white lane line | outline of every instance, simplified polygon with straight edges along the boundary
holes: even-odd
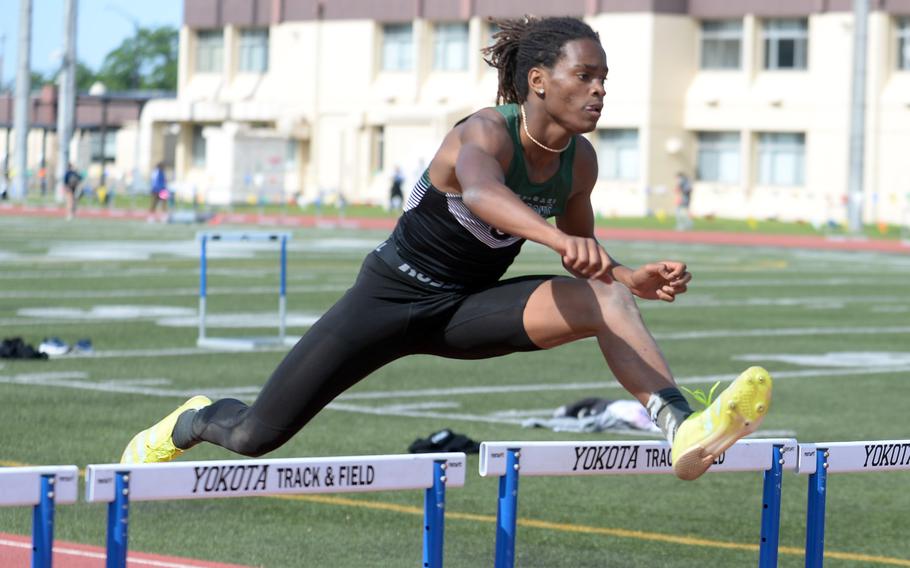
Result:
[[[199,287],[190,288],[172,288],[165,290],[160,288],[128,290],[40,291],[28,290],[14,290],[0,291],[0,299],[64,299],[123,298],[191,296],[199,296]],[[223,294],[254,295],[276,293],[276,285],[268,286],[224,287],[208,288],[207,292],[211,295]],[[351,284],[327,284],[329,285],[290,286],[286,289],[288,293],[314,293],[343,291],[349,289]]]
[[[187,564],[156,560],[150,559],[138,558],[132,555],[128,555],[128,565],[142,565],[159,567],[164,568],[199,568],[199,564]],[[57,546],[53,546],[53,553],[56,555],[72,556],[95,559],[105,559],[107,556],[105,552],[97,552],[80,550]],[[0,547],[18,548],[32,550],[32,544],[4,539],[0,539]]]
[[[910,295],[904,297],[898,296],[864,296],[842,297],[835,296],[789,297],[777,297],[769,298],[759,297],[743,299],[719,299],[709,295],[695,295],[681,298],[673,304],[672,309],[685,308],[696,308],[701,309],[734,307],[741,308],[750,307],[789,308],[796,307],[811,308],[826,307],[842,309],[844,306],[860,304],[894,304],[907,305],[910,301]],[[643,309],[668,309],[667,304],[639,301],[638,306]]]
[[[812,335],[890,335],[901,335],[910,333],[910,326],[870,326],[868,327],[818,327],[712,330],[680,332],[658,332],[653,334],[656,339],[660,341],[747,337],[778,337]],[[239,354],[234,350],[190,347],[154,349],[98,350],[90,353],[71,353],[52,359],[75,359],[150,358],[209,355],[221,353]],[[265,347],[247,353],[288,352],[288,347],[279,345],[272,347]],[[81,323],[69,320],[61,323]],[[0,320],[2,326],[6,320]],[[103,320],[94,320],[94,324]]]
[[[6,376],[0,374],[0,383],[56,387],[115,393],[140,394],[150,396],[172,398],[182,398],[201,393],[253,398],[261,387],[169,389],[141,385],[147,380],[153,384],[162,384],[164,379],[139,379],[140,384],[135,384],[136,379],[121,380],[107,379],[100,382],[89,382],[86,373],[41,373]],[[400,390],[353,392],[343,394],[327,407],[341,410],[350,405],[347,401],[358,401],[499,394],[527,392],[623,389],[617,381],[599,381],[593,382],[550,383]],[[866,366],[851,368],[820,368],[770,372],[775,380],[846,377],[882,374],[897,374],[910,372],[910,365],[903,364],[870,368]],[[730,381],[735,377],[731,372],[722,374],[684,377],[676,379],[678,384],[710,384],[717,381]]]
[[[345,393],[335,400],[380,400],[384,399],[452,396],[463,395],[496,394],[542,391],[559,391],[609,389],[623,389],[621,385],[613,380],[593,382],[554,383],[465,387],[422,389],[390,391],[374,391]],[[797,378],[817,378],[850,376],[870,374],[884,374],[910,372],[910,365],[902,364],[874,368],[860,367],[843,369],[819,368],[790,371],[775,371],[770,374],[775,380]],[[719,381],[729,381],[736,377],[732,374],[696,376],[677,378],[677,384],[709,384]]]
[[[714,330],[655,333],[654,338],[660,341],[717,338],[742,337],[763,337],[829,335],[838,335],[903,334],[910,333],[910,326],[885,326],[883,327],[872,327],[832,328],[822,327],[788,328],[750,329],[726,330]]]

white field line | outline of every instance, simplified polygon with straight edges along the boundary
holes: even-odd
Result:
[[[691,296],[684,296],[674,303],[672,309],[691,308],[706,309],[710,308],[731,307],[791,308],[795,307],[812,308],[833,308],[842,309],[845,305],[866,304],[894,304],[907,305],[910,301],[910,295],[905,297],[895,296],[828,296],[784,297],[757,297],[742,299],[718,299],[712,296],[695,294]],[[643,309],[668,309],[666,303],[658,303],[639,301],[638,306]]]
[[[199,296],[199,287],[162,289],[164,288],[125,290],[43,291],[19,290],[7,291],[0,291],[0,299],[56,299],[131,298],[148,297]],[[233,294],[244,295],[277,294],[278,283],[268,286],[226,287],[209,287],[207,291],[208,295]],[[350,284],[328,284],[324,285],[300,286],[288,286],[287,290],[288,294],[297,293],[311,293],[345,291],[349,288]]]
[[[699,296],[682,297],[672,308],[696,308],[701,309],[735,307],[765,307],[788,308],[799,307],[807,309],[841,309],[848,304],[873,303],[873,310],[883,310],[886,304],[887,310],[904,311],[910,308],[910,297],[847,297],[753,298],[746,300],[718,300],[711,297]],[[106,323],[125,321],[152,321],[168,319],[163,314],[137,315],[129,317],[30,317],[24,314],[17,317],[0,318],[0,326],[14,327],[32,325],[78,325]],[[94,291],[84,293],[81,298],[119,298],[160,297],[161,291],[139,290],[113,293]],[[292,293],[304,292],[309,293],[330,292],[346,290],[346,286],[327,285],[290,288]],[[245,294],[277,294],[275,287],[252,287],[236,290]],[[641,302],[639,306],[643,309],[669,309],[667,305]],[[180,296],[196,296],[198,291],[187,289],[177,289],[173,295]],[[50,293],[38,293],[33,299],[50,299],[55,295]],[[27,292],[0,292],[0,300],[4,295],[31,294]],[[229,320],[231,313],[218,315],[223,320]],[[187,308],[193,312],[186,317],[196,317],[194,308]],[[223,288],[209,295],[225,293]],[[764,334],[763,330],[751,330],[755,333]],[[77,296],[71,295],[65,299],[73,299]],[[867,328],[871,329],[884,329],[887,333],[887,328]],[[718,330],[717,333],[732,333]],[[219,327],[214,322],[212,327]]]
[[[754,288],[771,287],[810,287],[814,288],[824,286],[866,286],[870,284],[869,278],[856,277],[852,278],[847,277],[835,278],[809,279],[801,277],[791,279],[725,279],[709,280],[703,279],[693,280],[692,288],[717,287],[750,287]],[[896,285],[904,285],[907,277],[903,274],[881,275],[876,273],[874,285],[883,285],[882,280],[892,279]]]
[[[844,327],[820,328],[816,327],[718,330],[655,333],[654,337],[660,341],[687,340],[742,337],[766,337],[816,335],[849,335],[853,334],[864,335],[878,334],[882,335],[893,334],[900,335],[910,333],[910,326],[881,326],[879,327]],[[228,349],[207,349],[195,347],[184,347],[182,348],[153,349],[99,350],[89,353],[74,353],[52,358],[52,360],[79,359],[87,358],[94,359],[129,358],[152,358],[186,356],[202,356],[220,353],[239,353]],[[266,347],[250,353],[277,352],[285,352],[289,349],[285,346]],[[67,319],[65,323],[78,323]],[[1,319],[0,324],[5,322]]]
[[[181,398],[204,392],[214,394],[255,396],[261,387],[168,389],[153,386],[170,381],[159,378],[131,379],[109,379],[97,382],[89,382],[87,373],[77,372],[61,372],[12,375],[0,375],[0,383],[55,387],[115,393],[139,394],[156,397]],[[348,401],[358,401],[502,394],[526,392],[622,389],[621,385],[613,380],[592,382],[548,383],[398,390],[353,392],[342,394],[328,408],[344,409]],[[775,371],[771,373],[775,380],[844,377],[880,374],[893,374],[910,372],[910,365],[903,364],[871,368],[865,366],[850,368],[819,368],[785,371]],[[713,375],[682,377],[677,379],[677,384],[710,384],[717,381],[726,381],[734,378],[731,373]]]
[[[128,555],[127,561],[129,566],[140,565],[151,566],[165,568],[198,568],[199,565],[195,565],[180,563],[149,559],[138,558],[132,555]],[[96,559],[106,559],[106,552],[100,552],[86,551],[57,546],[53,546],[53,553],[66,556],[71,556]],[[0,539],[0,547],[18,548],[32,550],[32,544],[30,543]]]
[[[739,329],[735,330],[713,330],[678,332],[655,333],[654,338],[660,341],[717,338],[744,337],[764,337],[826,335],[852,335],[889,334],[903,334],[910,333],[910,326],[886,326],[884,327],[863,327],[841,328],[818,327],[798,328]]]

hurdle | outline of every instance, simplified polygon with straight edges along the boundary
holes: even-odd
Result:
[[[33,541],[31,563],[32,568],[49,568],[52,564],[55,504],[73,504],[77,498],[78,467],[74,466],[64,466],[19,467],[0,468],[0,506],[33,506],[32,537]]]
[[[180,462],[135,465],[117,464],[88,465],[86,472],[86,501],[108,503],[107,536],[107,568],[125,568],[128,544],[129,503],[133,501],[218,498],[265,495],[352,493],[424,489],[425,493],[423,536],[423,567],[440,568],[443,564],[445,493],[447,487],[462,487],[465,481],[466,457],[464,453],[421,454],[330,457],[318,458]]]
[[[495,568],[510,568],[514,566],[516,537],[519,476],[572,476],[650,474],[672,474],[671,449],[667,442],[651,441],[611,442],[535,442],[518,441],[514,442],[481,442],[479,471],[482,477],[495,476],[499,477],[495,557]],[[777,565],[779,536],[782,475],[783,470],[795,470],[797,466],[797,441],[793,439],[756,439],[739,441],[716,459],[708,472],[733,472],[760,471],[764,473],[759,563],[760,568],[769,568]]]
[[[253,350],[261,347],[277,345],[294,345],[298,338],[286,338],[286,290],[287,268],[287,243],[292,234],[285,232],[247,231],[229,231],[227,232],[198,232],[196,237],[200,244],[200,276],[197,347],[224,349],[239,351]],[[210,242],[278,242],[280,249],[279,261],[280,271],[278,290],[279,301],[278,308],[278,335],[270,337],[252,337],[240,338],[208,337],[206,329],[207,305],[207,282],[208,246]]]
[[[825,528],[825,511],[828,477],[832,473],[859,473],[910,470],[910,440],[886,440],[825,443],[800,444],[798,473],[808,475],[808,489],[805,567],[810,568],[821,568],[823,564]]]

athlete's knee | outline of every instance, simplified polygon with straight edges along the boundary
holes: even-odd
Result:
[[[280,447],[286,440],[271,436],[263,436],[243,429],[239,429],[232,433],[228,449],[247,457],[260,457]]]
[[[249,406],[235,399],[223,399],[200,411],[204,425],[200,439],[212,442],[236,453],[249,457],[259,457],[277,448],[287,441],[294,433],[270,427],[257,419]]]
[[[290,439],[295,432],[278,429],[268,426],[257,419],[248,412],[243,421],[233,428],[230,434],[229,449],[248,457],[260,457],[280,447]]]
[[[638,314],[638,307],[630,290],[625,286],[615,281],[608,283],[600,281],[590,281],[590,285],[596,299],[597,307],[600,316],[599,321],[602,325],[608,325],[608,321],[612,318]]]

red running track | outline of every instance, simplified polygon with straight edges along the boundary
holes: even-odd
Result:
[[[55,568],[104,568],[106,555],[104,548],[67,542],[55,541],[52,561]],[[177,557],[133,552],[128,552],[127,564],[128,568],[251,568],[246,566],[203,561]],[[0,533],[0,566],[7,568],[26,568],[31,564],[32,541],[30,537]]]
[[[877,252],[897,254],[910,254],[910,241],[857,238],[838,238],[819,236],[775,235],[740,232],[691,231],[681,232],[670,230],[646,229],[597,229],[597,236],[607,241],[641,241],[746,246]],[[305,227],[389,230],[395,226],[395,219],[388,218],[322,217],[300,215],[224,213],[216,215],[206,225],[213,227],[223,224],[250,224],[271,227]],[[0,215],[20,216],[64,217],[65,211],[58,207],[34,207],[4,204],[0,206]],[[146,220],[149,216],[146,212],[109,209],[83,209],[76,214],[81,218],[102,218],[136,220]]]

